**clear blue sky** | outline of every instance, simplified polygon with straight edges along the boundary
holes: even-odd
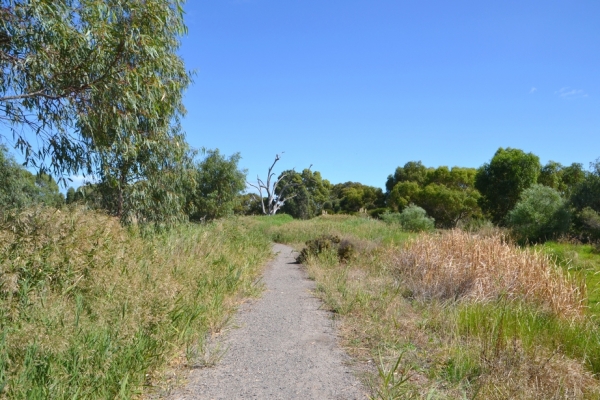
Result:
[[[410,160],[420,160],[429,167],[438,165],[477,167],[489,161],[498,147],[514,147],[538,155],[543,163],[553,160],[566,164],[578,161],[586,165],[600,156],[600,1],[496,1],[288,0],[189,0],[185,7],[189,35],[183,39],[180,52],[189,70],[196,70],[195,83],[186,93],[185,102],[188,112],[183,124],[192,147],[218,148],[226,154],[242,153],[241,167],[249,169],[249,180],[264,176],[276,153],[285,152],[277,170],[310,166],[333,183],[355,181],[383,188],[387,176]]]

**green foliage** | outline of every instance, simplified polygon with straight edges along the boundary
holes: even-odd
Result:
[[[580,232],[587,240],[596,241],[600,240],[600,214],[596,211],[589,207],[585,207],[578,214],[576,219],[580,228]]]
[[[167,142],[152,142],[139,151],[132,149],[130,157],[114,152],[105,154],[112,160],[103,162],[99,172],[100,182],[95,185],[95,192],[101,197],[101,207],[113,215],[119,217],[122,223],[127,224],[136,223],[157,228],[169,227],[186,220],[188,216],[187,194],[194,189],[195,181],[192,175],[192,157],[182,136],[178,134]]]
[[[69,204],[77,204],[86,205],[89,209],[96,210],[105,210],[103,204],[103,200],[105,197],[102,192],[104,186],[97,184],[87,183],[75,189],[73,188],[68,188],[66,203]]]
[[[391,224],[398,224],[406,231],[413,232],[430,231],[434,229],[434,219],[427,216],[427,212],[422,208],[411,204],[402,211],[402,213],[385,213],[381,215],[381,219],[385,222]]]
[[[166,233],[141,236],[133,229],[124,229],[116,218],[86,210],[81,206],[59,212],[46,208],[31,208],[23,212],[11,211],[0,222],[0,303],[0,397],[14,399],[125,399],[147,397],[149,376],[155,383],[170,362],[179,359],[185,348],[202,347],[206,336],[223,326],[230,317],[240,296],[256,295],[255,283],[263,264],[271,255],[269,240],[258,232],[250,231],[243,221],[224,220],[208,224],[184,224]],[[196,360],[187,359],[187,367],[195,366]]]
[[[324,208],[335,213],[344,213],[348,214],[358,212],[362,210],[371,210],[377,208],[383,207],[385,203],[385,199],[382,189],[366,185],[356,182],[347,182],[334,185],[331,189],[330,199],[326,204]]]
[[[567,167],[562,166],[559,162],[549,161],[546,165],[542,167],[540,174],[537,181],[538,183],[552,188],[556,190],[566,198],[570,197],[577,185],[584,181],[586,175],[581,163],[574,163]]]
[[[388,177],[387,187],[394,185],[387,193],[387,206],[394,210],[401,211],[410,204],[415,204],[426,210],[427,214],[432,216],[435,220],[437,225],[442,228],[449,228],[456,227],[460,220],[478,218],[482,215],[478,202],[481,196],[474,186],[476,170],[467,168],[454,167],[450,169],[445,166],[427,169],[419,162],[411,162],[406,164],[404,168],[398,168],[395,175]]]
[[[255,217],[251,220],[257,225],[259,230],[276,242],[296,245],[300,246],[309,240],[322,235],[332,235],[351,239],[358,243],[368,240],[388,244],[396,244],[406,240],[414,235],[402,230],[400,225],[390,225],[378,220],[342,214],[332,215],[325,215],[309,220],[296,220],[285,214],[280,215]]]
[[[476,218],[480,216],[478,202],[480,195],[478,191],[471,188],[464,190],[458,189],[454,189],[444,185],[436,183],[431,183],[421,190],[416,197],[417,199],[417,204],[427,211],[427,214],[433,217],[439,227],[446,228],[453,228],[457,226],[458,222],[462,220]]]
[[[262,215],[263,213],[261,204],[262,200],[258,194],[254,193],[247,193],[239,196],[239,201],[234,209],[234,213],[240,215]]]
[[[305,169],[300,173],[290,169],[279,174],[282,179],[275,192],[278,196],[283,195],[286,200],[281,210],[295,218],[300,219],[309,219],[321,214],[330,196],[331,185],[329,181],[322,178],[320,172],[316,171],[314,172],[309,169]],[[287,186],[287,190],[282,193],[283,188]]]
[[[193,211],[190,217],[193,220],[208,219],[213,219],[222,217],[233,214],[234,210],[240,203],[240,194],[245,188],[246,172],[238,169],[238,163],[241,158],[240,154],[236,153],[229,157],[222,156],[217,148],[216,150],[208,150],[206,158],[195,166],[194,170],[196,186],[188,201],[193,205]]]
[[[475,179],[475,186],[482,196],[479,202],[483,211],[490,216],[493,222],[501,225],[509,211],[513,209],[523,191],[536,183],[541,169],[539,158],[531,153],[525,153],[521,150],[509,148],[505,149],[499,148],[490,162],[485,164],[478,169]]]
[[[82,168],[90,172],[93,166],[104,163],[108,153],[118,154],[127,161],[147,146],[163,140],[171,124],[183,112],[182,93],[191,80],[177,52],[180,36],[186,32],[181,0],[66,0],[47,2],[16,0],[2,0],[0,10],[0,66],[4,79],[0,80],[0,118],[8,123],[28,161],[35,163],[45,157],[55,173],[74,172]],[[35,140],[26,135],[30,132],[36,136]],[[38,150],[31,145],[35,141],[39,146]]]
[[[51,176],[41,170],[35,177],[35,185],[37,189],[39,202],[47,206],[53,207],[57,208],[61,206],[65,203],[65,199],[64,194],[60,193],[58,185],[55,180]]]
[[[60,207],[64,202],[64,197],[60,192],[57,184],[52,177],[42,172],[34,175],[16,162],[4,146],[0,145],[0,210],[6,210],[15,208],[19,209],[36,204],[43,204],[53,207]]]
[[[460,333],[468,337],[479,337],[488,342],[488,352],[505,352],[516,341],[528,351],[535,351],[536,347],[543,346],[550,348],[559,348],[561,352],[573,358],[580,359],[595,373],[600,372],[600,330],[596,324],[589,320],[575,321],[570,321],[562,319],[553,314],[545,312],[526,304],[497,302],[489,304],[481,303],[464,304],[458,307],[455,320]]]
[[[578,210],[583,210],[586,206],[596,211],[600,212],[600,159],[591,164],[591,172],[587,173],[583,181],[575,189],[571,197],[571,204]]]
[[[421,161],[410,161],[402,167],[398,167],[395,171],[394,175],[389,175],[386,182],[386,189],[389,194],[398,182],[413,182],[420,186],[426,183],[427,177],[427,168],[422,165]]]
[[[395,210],[400,211],[404,209],[410,204],[415,202],[417,198],[420,191],[420,187],[418,183],[408,181],[404,181],[396,184],[388,195],[387,203],[389,207]]]
[[[369,216],[373,218],[380,218],[383,213],[390,212],[389,208],[381,207],[379,208],[372,209],[368,211]]]
[[[538,242],[558,237],[563,234],[567,233],[569,229],[571,217],[565,201],[556,190],[546,186],[536,184],[525,190],[522,194],[514,209],[509,212],[507,216],[507,224],[513,231],[520,241]]]

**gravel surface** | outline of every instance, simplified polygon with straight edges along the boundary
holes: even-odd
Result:
[[[272,247],[277,256],[268,267],[262,279],[267,289],[260,299],[242,307],[235,318],[234,324],[239,327],[229,332],[223,340],[223,346],[228,350],[215,367],[194,370],[190,373],[188,386],[171,395],[171,399],[367,399],[367,393],[347,365],[348,358],[338,345],[334,325],[329,313],[321,309],[322,303],[310,294],[315,284],[308,279],[301,266],[295,263],[295,254],[290,247],[278,244]]]

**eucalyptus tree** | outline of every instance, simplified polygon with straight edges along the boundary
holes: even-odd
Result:
[[[208,150],[206,158],[194,166],[193,177],[195,181],[195,187],[188,202],[192,205],[191,219],[196,220],[213,219],[233,214],[235,208],[241,204],[241,192],[245,189],[246,171],[238,169],[238,163],[241,158],[240,154],[236,153],[229,157],[223,156],[218,149]]]
[[[316,171],[313,172],[310,168],[306,168],[301,173],[294,170],[289,170],[282,172],[279,178],[283,184],[281,189],[277,187],[276,192],[282,199],[285,193],[286,200],[280,209],[295,218],[302,219],[309,219],[321,214],[330,199],[330,192],[332,186],[328,180],[322,178],[320,172]]]
[[[57,0],[51,1],[0,0],[0,120],[10,128],[16,144],[24,153],[26,162],[46,168],[59,175],[81,171],[98,177],[114,213],[126,221],[135,214],[138,219],[158,221],[166,211],[165,219],[173,219],[173,208],[180,204],[182,182],[174,181],[184,175],[181,169],[187,150],[183,135],[178,129],[179,119],[185,112],[182,102],[182,93],[190,83],[190,76],[177,52],[180,44],[179,37],[186,33],[183,17],[182,0]]]
[[[185,112],[182,102],[182,93],[190,83],[190,76],[177,52],[180,44],[179,37],[186,33],[183,17],[182,0],[58,0],[50,1],[0,0],[0,121],[10,128],[16,144],[23,152],[27,162],[50,170],[59,175],[81,171],[98,175],[104,182],[117,188],[118,196],[124,197],[126,186],[138,181],[157,182],[149,173],[171,171],[155,154],[160,148],[161,157],[167,156],[176,161],[181,155],[182,137],[177,128],[179,119]],[[125,208],[122,201],[117,213],[122,215]],[[155,163],[148,167],[142,163]]]
[[[8,152],[5,146],[0,145],[0,211],[8,209],[28,207],[34,204],[44,204],[51,207],[61,207],[64,203],[64,197],[59,191],[59,187],[53,178],[49,175],[42,172],[35,175],[16,162],[14,158]]]

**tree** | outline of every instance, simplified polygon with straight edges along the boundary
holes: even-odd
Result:
[[[64,197],[59,191],[58,186],[51,176],[41,172],[36,175],[33,174],[17,163],[4,146],[0,145],[0,209],[22,208],[35,204],[43,204],[52,207],[60,207],[64,202]]]
[[[272,180],[275,175],[273,171],[274,166],[280,159],[280,155],[277,154],[273,163],[268,170],[266,183],[257,176],[257,182],[256,184],[249,182],[246,183],[259,191],[259,195],[262,200],[262,211],[264,215],[275,215],[279,209],[283,207],[286,201],[290,200],[294,197],[298,195],[298,193],[290,194],[290,190],[296,185],[300,184],[297,179],[287,179],[284,183],[284,179],[291,174],[296,174],[293,169],[283,173],[273,182]],[[263,190],[265,191],[266,197],[263,196]]]
[[[483,211],[489,215],[495,224],[504,224],[507,213],[516,205],[522,192],[537,182],[541,167],[538,157],[531,153],[525,153],[521,150],[508,148],[507,149],[499,148],[490,162],[485,164],[478,169],[475,179],[475,186],[482,196],[479,203]]]
[[[536,184],[523,191],[518,202],[513,210],[510,211],[507,216],[507,225],[511,228],[521,242],[527,241],[534,242],[546,240],[557,237],[565,233],[569,230],[571,217],[566,202],[556,190],[540,184]]]
[[[552,188],[556,190],[567,198],[571,195],[576,186],[585,179],[585,172],[581,163],[574,163],[566,167],[557,162],[549,161],[546,165],[542,167],[540,174],[537,181],[539,183]]]
[[[387,205],[393,210],[402,211],[412,203],[426,210],[427,214],[434,218],[437,226],[441,228],[451,228],[456,226],[459,221],[472,218],[477,218],[481,216],[481,212],[478,201],[481,196],[474,186],[476,169],[454,167],[450,169],[444,165],[437,168],[426,168],[419,162],[406,163],[405,168],[398,168],[394,176],[389,176],[387,186],[391,183],[396,182],[392,189],[387,192]]]
[[[136,222],[146,224],[152,224],[159,227],[175,224],[186,220],[189,213],[186,207],[186,200],[195,183],[192,174],[194,152],[190,152],[182,134],[175,134],[170,138],[166,135],[159,139],[147,141],[145,146],[140,147],[136,144],[126,147],[127,139],[115,143],[111,150],[102,151],[102,160],[96,173],[100,180],[96,186],[97,192],[101,197],[102,208],[119,218],[125,224]]]
[[[421,161],[409,161],[402,167],[398,167],[395,171],[394,175],[389,175],[386,182],[386,187],[387,193],[390,193],[397,183],[402,182],[414,182],[419,185],[423,185],[426,181],[427,177],[427,168],[422,165]]]
[[[407,181],[398,182],[388,194],[387,203],[388,207],[392,209],[400,212],[410,204],[415,202],[419,193],[421,189],[417,182]]]
[[[240,196],[240,200],[234,209],[234,214],[247,215],[262,215],[262,203],[263,199],[260,198],[258,194],[254,193],[247,193]]]
[[[71,204],[75,203],[84,204],[90,209],[99,210],[106,210],[103,199],[108,195],[102,193],[103,185],[90,183],[88,182],[76,189],[70,187],[67,192],[66,203]]]
[[[62,206],[65,202],[65,198],[63,194],[59,192],[59,187],[55,180],[51,176],[41,170],[35,177],[35,184],[37,188],[38,196],[39,201],[44,204],[48,206],[57,208]]]
[[[441,184],[435,183],[431,183],[421,190],[416,195],[416,203],[426,211],[428,215],[434,218],[437,226],[443,228],[452,228],[456,227],[459,221],[472,218],[479,218],[481,213],[478,204],[480,196],[478,191],[471,188],[463,190],[451,188]]]
[[[385,206],[385,197],[382,190],[379,188],[362,184],[357,182],[346,182],[331,186],[330,199],[323,208],[329,209],[334,212],[349,213],[357,212],[361,210],[371,210]]]
[[[220,154],[219,149],[214,150],[208,150],[206,158],[196,165],[194,172],[196,184],[190,203],[192,203],[194,211],[190,217],[195,220],[220,218],[231,214],[240,202],[240,194],[245,188],[246,172],[238,169],[238,163],[241,158],[240,154],[236,153],[228,158]]]
[[[288,193],[286,202],[281,206],[282,211],[298,219],[309,219],[321,214],[326,204],[330,197],[331,184],[326,180],[322,179],[320,172],[308,169],[304,169],[301,174],[293,170],[284,171],[280,176],[283,186],[288,188]]]
[[[2,71],[0,82],[0,120],[10,128],[18,146],[24,153],[27,162],[45,167],[41,160],[47,160],[50,169],[56,174],[73,173],[81,169],[90,174],[96,166],[115,161],[111,156],[116,153],[125,167],[140,159],[138,153],[158,143],[168,143],[172,139],[171,126],[184,111],[182,104],[182,92],[191,81],[178,54],[179,36],[187,32],[183,20],[182,0],[62,0],[50,1],[0,0],[0,67]],[[33,142],[40,144],[34,149]]]
[[[576,209],[580,211],[587,207],[597,212],[600,212],[600,158],[593,163],[590,164],[591,171],[586,174],[584,179],[576,187],[573,191],[571,198],[571,203]]]

